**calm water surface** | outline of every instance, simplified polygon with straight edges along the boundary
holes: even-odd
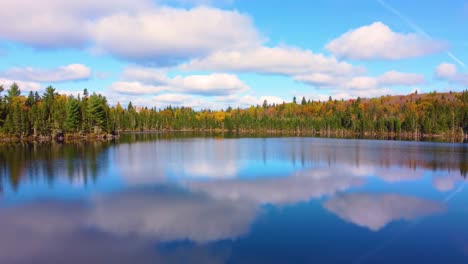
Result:
[[[124,135],[118,142],[0,146],[0,263],[270,263],[468,263],[468,189],[465,184],[468,168],[468,146],[464,144],[306,138],[243,138],[187,136],[179,134]]]

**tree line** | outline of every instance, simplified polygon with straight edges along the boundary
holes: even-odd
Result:
[[[177,107],[169,106],[161,109],[133,106],[131,102],[124,108],[118,103],[114,106],[109,105],[105,96],[94,93],[90,94],[85,88],[82,94],[77,96],[58,94],[52,86],[47,87],[42,95],[37,92],[31,92],[26,96],[22,95],[19,87],[15,82],[7,90],[0,85],[0,136],[4,138],[52,137],[59,134],[68,135],[112,134],[124,131],[189,130],[256,131],[280,131],[322,133],[344,132],[364,135],[368,133],[392,133],[399,134],[408,133],[420,135],[435,134],[468,134],[468,90],[458,92],[418,94],[417,92],[402,96],[384,96],[376,98],[360,98],[349,100],[338,100],[330,98],[324,101],[302,98],[299,103],[296,98],[287,103],[274,104],[264,101],[262,105],[257,105],[246,108],[230,108],[215,111],[209,109],[195,110],[189,107]]]

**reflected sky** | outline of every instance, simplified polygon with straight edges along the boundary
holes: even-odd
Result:
[[[291,138],[243,138],[186,134],[142,134],[126,135],[116,142],[62,144],[50,143],[0,146],[0,263],[105,263],[194,263],[414,263],[414,259],[426,263],[466,263],[468,259],[468,210],[465,180],[468,165],[467,146],[462,144],[390,141],[328,139],[299,137]]]
[[[400,220],[411,220],[428,215],[439,213],[445,211],[445,205],[442,203],[414,197],[394,194],[379,194],[355,193],[353,194],[343,195],[332,198],[325,203],[323,207],[337,215],[341,218],[354,224],[368,228],[373,231],[377,231],[381,229],[390,222]]]

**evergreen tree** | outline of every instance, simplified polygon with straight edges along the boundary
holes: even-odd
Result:
[[[52,119],[52,115],[53,109],[52,109],[55,97],[55,90],[52,86],[48,86],[42,98],[43,100],[45,115],[46,121],[48,125],[49,129],[53,127],[54,120]],[[47,132],[50,133],[50,132],[51,131]]]
[[[79,101],[72,96],[70,96],[67,101],[66,110],[66,116],[65,127],[68,132],[76,132],[79,130],[81,122],[81,111]]]
[[[30,91],[26,101],[25,105],[30,108],[31,107],[35,104],[35,100],[34,95],[32,91]]]
[[[89,102],[88,92],[87,89],[84,89],[83,93],[83,97],[81,101],[81,105],[82,119],[81,124],[83,133],[89,133],[91,128],[89,114],[88,106]]]
[[[94,127],[95,134],[100,129],[107,131],[108,131],[108,118],[107,101],[105,97],[99,94],[99,95],[93,93],[89,98],[88,112],[90,120],[90,124]]]
[[[21,92],[17,84],[15,83],[13,83],[8,91],[7,99],[8,103],[9,104],[11,105],[14,99],[15,98],[19,96],[20,96]]]
[[[36,91],[34,94],[34,101],[37,102],[41,100],[41,98],[38,92]]]

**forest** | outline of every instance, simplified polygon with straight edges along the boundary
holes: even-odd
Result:
[[[324,135],[408,135],[415,137],[434,135],[448,135],[459,138],[466,138],[468,131],[468,91],[440,93],[434,92],[423,94],[413,93],[408,95],[386,96],[375,98],[359,98],[347,100],[336,100],[331,97],[325,101],[315,100],[307,98],[297,99],[279,104],[271,104],[265,100],[262,105],[256,105],[245,108],[230,108],[219,110],[202,109],[198,111],[188,107],[176,107],[170,106],[163,108],[133,106],[131,102],[124,107],[118,103],[114,106],[110,105],[104,95],[94,93],[90,94],[86,89],[77,97],[58,94],[52,86],[47,87],[42,95],[37,92],[31,92],[26,96],[21,94],[20,88],[16,83],[7,88],[0,86],[0,138],[4,140],[41,138],[45,139],[99,136],[104,137],[111,137],[125,131],[218,131],[319,134]]]

